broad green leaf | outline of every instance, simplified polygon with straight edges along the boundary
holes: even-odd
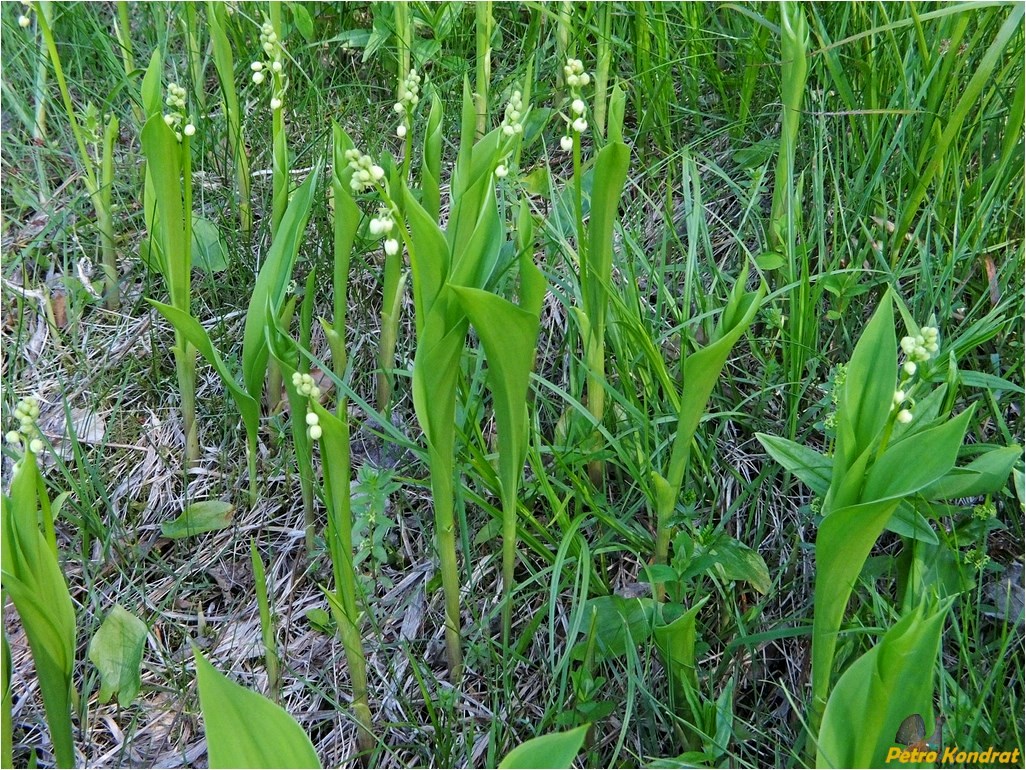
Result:
[[[259,403],[240,387],[234,376],[213,346],[205,329],[189,314],[175,307],[151,300],[146,300],[162,314],[215,369],[233,397],[245,425],[247,433],[254,442],[259,428]]]
[[[1017,444],[1013,446],[993,449],[984,453],[965,466],[954,468],[942,477],[924,487],[920,492],[926,499],[939,500],[971,497],[996,492],[1006,484],[1015,463],[1023,457],[1023,448]]]
[[[970,407],[958,416],[937,427],[918,432],[891,444],[873,464],[867,474],[863,499],[872,500],[911,495],[948,473],[954,465],[974,408]]]
[[[423,151],[423,162],[421,168],[421,184],[423,196],[423,207],[428,217],[434,221],[438,220],[440,207],[441,159],[443,132],[442,120],[443,114],[442,102],[437,93],[432,90],[431,99],[431,106],[425,131]]]
[[[607,123],[607,135],[610,143],[619,144],[624,143],[623,132],[623,127],[626,105],[626,93],[619,83],[615,83],[612,89],[609,101]]]
[[[162,112],[163,106],[163,98],[161,92],[161,83],[163,68],[163,63],[160,49],[156,48],[153,52],[143,78],[141,88],[142,105],[147,119]]]
[[[193,503],[187,506],[181,514],[173,520],[162,523],[161,530],[164,536],[173,539],[183,538],[218,530],[225,529],[231,526],[234,506],[226,501],[212,500],[206,500]]]
[[[591,618],[594,611],[594,622],[591,627],[594,632],[594,638],[579,643],[574,647],[572,655],[578,659],[582,658],[590,642],[594,642],[595,662],[600,662],[624,655],[629,647],[635,647],[648,639],[652,632],[652,621],[656,607],[656,602],[649,598],[637,598],[631,599],[612,595],[589,599],[585,606],[585,618]]]
[[[294,719],[280,707],[260,695],[233,682],[214,668],[198,651],[194,651],[201,708],[207,745],[209,768],[320,768],[320,763],[310,739]]]
[[[116,603],[91,640],[88,649],[88,657],[99,671],[101,682],[99,697],[100,703],[106,703],[117,692],[119,705],[124,708],[130,705],[141,688],[141,671],[142,657],[148,628],[145,623]]]
[[[845,507],[834,511],[824,518],[817,535],[815,549],[817,570],[814,595],[813,666],[813,693],[815,698],[825,701],[828,690],[839,628],[852,591],[868,555],[888,521],[900,503],[900,499],[876,501]]]
[[[186,241],[181,181],[182,167],[181,157],[182,149],[171,128],[165,123],[162,115],[158,113],[148,119],[143,129],[141,140],[143,153],[147,161],[147,173],[152,183],[157,218],[150,223],[154,231],[149,236],[159,244],[165,281],[173,306],[186,310],[189,296],[191,261],[190,254],[191,244]]]
[[[920,606],[897,622],[872,649],[853,663],[838,681],[828,700],[818,738],[817,767],[887,767],[888,750],[896,746],[895,737],[903,720],[914,713],[923,715],[930,732],[933,706],[934,676],[944,622],[951,602],[944,602],[938,607],[927,610]]]
[[[884,425],[890,413],[897,376],[897,345],[895,337],[892,301],[888,292],[861,335],[849,362],[844,386],[838,407],[838,450],[834,470],[835,482],[839,473],[842,477],[851,466],[852,462],[870,446]]]
[[[227,269],[229,261],[226,241],[217,226],[210,220],[193,214],[192,223],[192,266],[211,273],[221,272]]]
[[[900,535],[927,543],[937,544],[937,536],[927,520],[909,503],[903,502],[885,525],[885,529]]]
[[[668,624],[655,623],[653,630],[654,641],[666,668],[675,694],[675,705],[679,710],[687,703],[686,690],[696,691],[698,687],[695,656],[696,632],[696,621],[698,612],[709,598],[705,597]]]
[[[613,248],[613,230],[618,217],[619,204],[626,178],[630,160],[630,152],[627,146],[621,143],[610,143],[599,152],[595,161],[588,234],[587,259],[581,263],[582,309],[590,320],[592,335],[599,340],[603,339],[605,331],[608,283],[611,275]]]
[[[288,5],[292,12],[295,25],[306,42],[309,43],[314,43],[314,23],[312,18],[304,6],[299,2],[293,2]]]
[[[541,769],[562,770],[571,767],[585,740],[590,724],[586,724],[569,731],[545,735],[526,741],[509,752],[498,765],[503,770],[529,770],[535,768]]]
[[[426,320],[441,292],[449,273],[450,265],[449,249],[443,233],[436,223],[415,199],[410,191],[405,190],[405,211],[410,229],[410,259],[413,278],[413,290],[415,306],[415,319],[418,341],[422,338]]]
[[[833,460],[808,447],[781,437],[758,433],[755,435],[768,453],[775,461],[797,477],[816,494],[821,496],[825,495],[830,485]]]
[[[72,736],[71,701],[76,629],[74,607],[56,556],[39,528],[38,472],[34,454],[28,453],[22,460],[11,481],[10,496],[0,495],[0,560],[3,586],[15,605],[27,637],[35,665],[44,707],[58,767],[74,767],[76,763]]]
[[[263,392],[269,354],[266,345],[265,330],[268,324],[268,312],[275,314],[280,311],[310,214],[320,170],[318,164],[295,193],[284,212],[271,245],[256,280],[247,311],[243,342],[242,365],[246,392],[258,402]]]
[[[784,266],[785,262],[784,256],[778,252],[764,252],[755,258],[755,263],[761,270],[766,271],[776,270]]]

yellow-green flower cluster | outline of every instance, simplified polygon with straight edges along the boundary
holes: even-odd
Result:
[[[252,73],[252,81],[258,85],[263,84],[269,75],[272,94],[269,104],[273,112],[282,108],[285,92],[287,88],[287,79],[284,74],[282,48],[273,27],[270,22],[265,21],[261,27],[260,41],[262,49],[267,58],[266,62],[258,60],[252,62],[250,66]]]
[[[374,187],[375,184],[384,178],[384,170],[378,165],[374,164],[373,160],[369,155],[363,154],[357,149],[346,150],[345,157],[348,167],[354,171],[350,184],[352,190],[358,193]]]
[[[190,122],[186,122],[186,115],[187,109],[185,88],[176,83],[169,83],[168,88],[168,94],[165,100],[165,104],[169,108],[169,112],[164,115],[164,122],[174,131],[178,141],[182,141],[183,135],[190,137],[194,135],[196,130],[194,125]]]
[[[14,416],[19,424],[18,429],[10,431],[4,436],[7,442],[16,447],[26,446],[31,453],[38,454],[43,450],[44,446],[37,424],[40,412],[38,401],[35,397],[29,397],[20,400],[14,411]]]

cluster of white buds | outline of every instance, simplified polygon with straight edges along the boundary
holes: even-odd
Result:
[[[310,374],[295,372],[292,376],[292,382],[299,394],[317,400],[321,397],[321,391],[313,378]]]
[[[357,149],[348,149],[344,156],[350,169],[354,171],[350,184],[351,189],[358,193],[371,188],[384,177],[384,170],[378,165],[374,164],[373,159],[368,155],[363,154]]]
[[[164,122],[175,131],[176,138],[181,142],[183,134],[191,138],[196,132],[195,126],[190,122],[185,122],[186,104],[186,89],[176,83],[170,83],[168,87],[168,93],[165,102],[170,111],[164,115]]]
[[[909,408],[901,408],[907,399],[907,395],[904,390],[898,389],[893,393],[892,408],[899,410],[896,415],[896,420],[900,423],[905,424],[912,421],[913,415]]]
[[[511,137],[517,134],[521,134],[523,130],[522,120],[524,113],[524,108],[522,94],[521,90],[514,90],[506,106],[503,120],[501,124],[501,129],[504,136]]]
[[[567,131],[560,141],[561,148],[566,152],[572,151],[574,142],[571,132],[581,135],[588,130],[588,123],[586,117],[587,107],[578,90],[580,87],[587,86],[590,82],[590,75],[584,71],[582,60],[570,58],[564,68],[564,72],[567,83],[571,88],[573,98],[570,107],[571,116],[566,117]]]
[[[372,235],[383,235],[387,236],[394,229],[395,224],[389,209],[385,207],[380,207],[378,213],[377,217],[372,218],[369,225],[369,229]],[[397,239],[390,237],[386,237],[383,245],[385,253],[390,256],[397,254],[399,250],[399,243]]]
[[[409,129],[409,116],[420,100],[420,86],[422,79],[415,69],[411,69],[404,79],[400,92],[399,100],[393,104],[393,110],[401,117],[401,121],[396,128],[396,135],[401,139],[405,138]]]
[[[253,61],[250,66],[252,73],[252,82],[258,85],[262,84],[269,75],[272,92],[270,103],[271,111],[276,111],[282,108],[287,81],[283,73],[282,50],[274,29],[270,22],[265,21],[261,27],[260,39],[262,48],[268,59],[266,63],[259,60]]]
[[[919,335],[911,336],[906,336],[901,339],[900,346],[906,357],[903,367],[904,373],[910,377],[915,374],[918,364],[925,362],[937,354],[939,350],[939,330],[935,327],[923,326]]]
[[[401,88],[399,100],[394,104],[393,108],[396,113],[400,113],[407,110],[411,110],[418,104],[419,100],[420,86],[422,79],[415,69],[411,69],[405,78]]]
[[[322,435],[322,429],[319,423],[319,417],[314,411],[308,411],[306,415],[305,420],[307,427],[307,434],[311,440],[319,440]]]
[[[566,82],[572,88],[586,87],[590,82],[590,75],[584,71],[584,66],[581,60],[578,59],[568,58],[567,62],[563,69]]]
[[[44,446],[36,423],[40,413],[38,401],[35,397],[28,397],[20,400],[14,411],[14,417],[18,420],[19,426],[17,430],[10,431],[4,436],[7,442],[16,447],[27,446],[32,453],[37,454],[43,450]]]

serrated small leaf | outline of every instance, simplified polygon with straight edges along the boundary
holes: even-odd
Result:
[[[228,502],[215,500],[208,500],[195,503],[187,507],[183,513],[173,520],[162,524],[161,528],[162,534],[166,537],[174,539],[182,538],[224,529],[230,526],[234,510],[234,506]]]
[[[116,603],[91,640],[88,650],[88,658],[98,669],[101,681],[99,697],[101,703],[107,703],[116,692],[120,706],[124,708],[131,704],[141,688],[141,665],[143,651],[148,628],[145,623]]]

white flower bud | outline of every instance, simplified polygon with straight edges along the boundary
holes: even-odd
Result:
[[[184,126],[183,132],[185,136],[190,137],[194,136],[196,132],[196,128],[193,124],[189,123]]]
[[[173,124],[175,119],[173,115],[169,114],[164,114],[164,123],[170,127]]]
[[[28,16],[24,15],[20,15],[18,18],[18,23],[21,28],[26,28],[32,23]]]
[[[380,181],[384,176],[384,171],[381,167],[377,165],[373,165],[370,169],[370,174],[374,181]]]
[[[271,68],[274,73],[281,73],[283,68],[281,61],[276,60],[271,63]]]
[[[5,434],[5,440],[10,444],[17,446],[21,445],[21,435],[16,431],[11,430]]]
[[[396,102],[393,106],[393,110],[398,114],[404,112],[405,108],[402,102]]]
[[[903,365],[903,370],[907,376],[913,376],[916,372],[917,368],[916,364],[912,361],[906,361]]]
[[[384,250],[386,255],[393,256],[397,254],[399,249],[399,245],[397,239],[388,239],[384,241]]]
[[[263,43],[262,48],[266,54],[270,55],[274,52],[274,47],[272,42],[269,38],[267,41]]]
[[[907,409],[903,409],[896,414],[896,419],[899,423],[906,424],[910,422],[913,418],[913,415],[911,411]]]
[[[580,84],[580,78],[576,75],[570,74],[566,79],[568,84],[572,87],[578,87]]]
[[[307,426],[313,426],[319,424],[319,419],[318,415],[314,412],[307,412],[305,419]]]
[[[405,124],[399,124],[396,129],[396,134],[400,139],[404,139],[407,134],[407,128]]]
[[[273,97],[270,101],[270,108],[274,111],[281,109],[282,105],[282,100],[277,97]]]
[[[568,152],[572,151],[573,147],[573,141],[572,137],[568,136],[563,136],[560,140],[560,145],[563,151]]]
[[[381,234],[382,230],[382,223],[380,219],[376,218],[372,218],[369,224],[369,229],[372,235],[376,236]]]
[[[590,75],[586,72],[581,73],[578,78],[579,84],[583,87],[589,85],[590,81]]]
[[[308,435],[310,439],[316,441],[320,439],[322,435],[322,427],[318,424],[314,424],[316,425],[311,425],[308,429]]]
[[[253,61],[250,65],[250,69],[254,72],[258,72],[262,70],[264,66],[261,61]]]
[[[500,179],[505,178],[508,174],[508,168],[504,165],[501,164],[496,167],[495,172],[496,177]]]
[[[576,132],[580,133],[584,133],[587,129],[588,125],[587,121],[583,118],[579,117],[573,121],[573,128]]]
[[[900,390],[896,390],[893,396],[893,402],[895,405],[899,405],[905,401],[906,395],[905,391],[898,389]]]
[[[915,341],[913,337],[909,336],[904,336],[900,342],[900,346],[903,352],[907,355],[909,355],[915,347]]]
[[[574,113],[579,116],[583,116],[586,110],[586,106],[583,100],[579,98],[572,101],[571,109]]]
[[[299,386],[302,381],[302,375],[298,372],[293,372],[291,379],[294,386]]]
[[[504,136],[508,137],[512,137],[516,132],[512,125],[507,124],[502,127],[502,132]]]
[[[262,72],[256,71],[252,76],[252,82],[258,85],[264,83],[264,76]]]
[[[38,454],[42,452],[44,447],[43,443],[41,439],[36,438],[29,442],[29,448],[33,453]]]

